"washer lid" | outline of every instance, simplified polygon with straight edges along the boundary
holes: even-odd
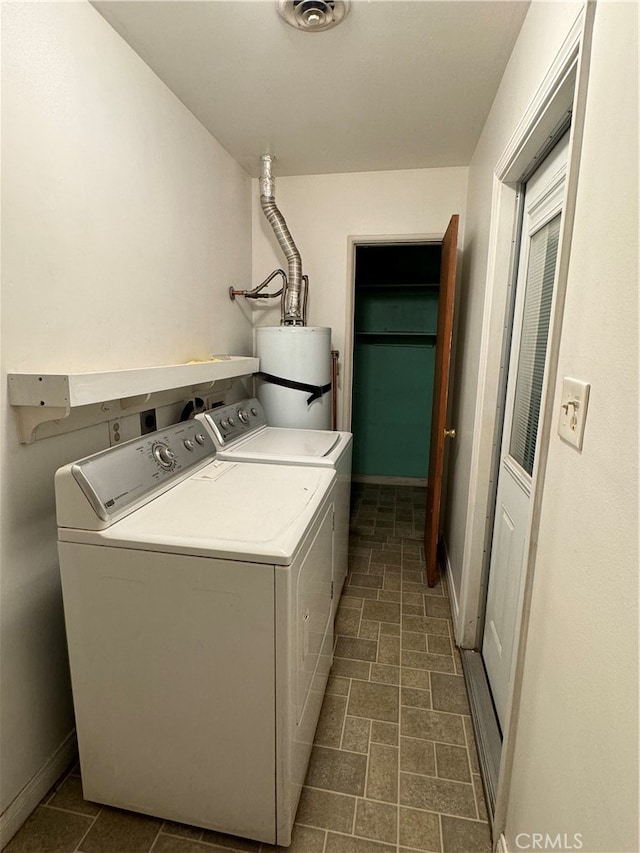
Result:
[[[225,461],[214,461],[189,478],[105,530],[97,532],[61,530],[59,536],[67,541],[77,541],[156,551],[289,565],[335,477],[335,472],[329,468],[277,465],[244,464]]]
[[[247,438],[237,442],[228,449],[234,453],[239,460],[242,455],[253,458],[264,457],[278,457],[284,460],[293,459],[308,458],[311,463],[329,457],[335,458],[337,453],[341,452],[350,434],[321,430],[313,430],[266,427]]]

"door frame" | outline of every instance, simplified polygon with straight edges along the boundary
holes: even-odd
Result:
[[[522,212],[522,186],[562,133],[568,111],[571,116],[570,138],[563,221],[558,252],[558,274],[548,340],[546,375],[542,394],[539,441],[532,490],[532,506],[523,587],[522,606],[516,629],[507,728],[503,736],[493,823],[494,843],[500,838],[506,823],[509,786],[512,773],[537,544],[547,457],[553,429],[559,355],[583,131],[595,3],[589,0],[578,12],[566,38],[535,95],[495,167],[493,179],[487,272],[487,294],[484,306],[468,502],[465,531],[460,596],[454,619],[455,640],[462,648],[477,649],[482,638],[488,571],[488,557],[492,535],[504,411],[506,383],[505,355],[511,333],[515,277],[517,273],[518,233]]]
[[[343,367],[342,384],[342,429],[351,432],[353,407],[352,395],[353,391],[353,362],[355,335],[354,329],[355,317],[355,292],[356,250],[357,246],[382,245],[397,245],[422,243],[441,244],[444,236],[444,232],[439,234],[379,235],[348,235],[347,240],[347,294],[345,316],[345,349],[342,363]]]

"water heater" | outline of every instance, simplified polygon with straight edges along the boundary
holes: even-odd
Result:
[[[327,327],[293,326],[273,327],[257,327],[256,332],[256,354],[260,361],[257,395],[266,412],[267,422],[270,426],[309,429],[331,429],[331,329]]]

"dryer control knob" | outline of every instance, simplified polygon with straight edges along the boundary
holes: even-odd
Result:
[[[185,447],[188,451],[193,451],[194,447],[194,446],[193,442],[189,439],[184,439],[183,443]]]
[[[228,428],[230,424],[230,419],[224,418],[222,418],[220,422],[220,426],[224,429]]]
[[[198,433],[194,436],[196,441],[199,445],[203,445],[205,442],[205,437],[203,433]]]
[[[235,419],[233,417],[229,417],[228,420],[228,424],[233,427],[236,423]]]
[[[247,413],[245,410],[239,409],[238,412],[238,416],[241,422],[245,424],[249,424],[249,418]]]
[[[254,417],[257,416],[258,413],[256,408],[254,407],[252,407],[250,411],[251,411],[251,413]]]
[[[153,448],[153,455],[157,462],[164,468],[171,468],[175,459],[175,455],[171,449],[165,444],[156,444]]]

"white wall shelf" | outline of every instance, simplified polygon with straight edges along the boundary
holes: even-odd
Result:
[[[35,439],[35,430],[42,423],[66,418],[74,408],[119,400],[123,409],[140,403],[155,393],[177,388],[204,389],[211,388],[218,380],[227,380],[250,375],[259,370],[258,358],[239,356],[220,356],[204,362],[93,372],[55,373],[8,373],[9,403],[18,408],[21,442],[32,443]]]

